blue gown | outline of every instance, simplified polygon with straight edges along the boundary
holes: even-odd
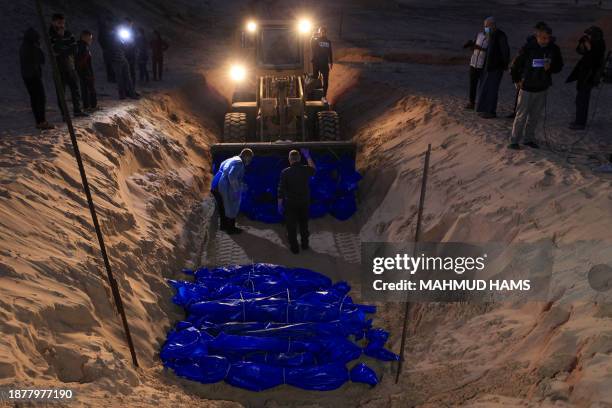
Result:
[[[225,211],[225,216],[232,219],[236,218],[239,212],[241,200],[241,195],[243,188],[244,164],[239,156],[234,156],[222,162],[218,171],[212,181],[211,189],[219,192],[223,200],[223,204]]]

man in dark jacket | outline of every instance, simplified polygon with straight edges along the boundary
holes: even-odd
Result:
[[[132,37],[130,41],[124,42],[124,49],[125,55],[129,65],[129,72],[132,84],[135,89],[136,79],[136,71],[137,57],[136,34],[134,28],[134,24],[131,18],[126,18],[124,24],[124,28],[130,31]]]
[[[576,111],[576,118],[574,122],[570,124],[570,129],[577,130],[581,130],[585,129],[588,117],[589,103],[591,94],[591,90],[599,84],[600,78],[604,63],[606,46],[603,37],[603,32],[599,27],[593,26],[584,32],[584,36],[580,40],[576,50],[582,57],[578,62],[566,82],[577,82]]]
[[[102,50],[102,54],[106,73],[107,81],[112,83],[116,81],[113,66],[111,59],[111,51],[113,39],[112,38],[112,31],[109,27],[109,19],[100,16],[98,19],[98,42]]]
[[[149,49],[150,45],[146,36],[145,29],[141,27],[138,31],[139,33],[136,40],[137,55],[137,59],[139,71],[139,78],[140,82],[144,82],[149,83],[149,77],[148,69]]]
[[[552,75],[561,71],[563,67],[563,61],[559,47],[551,41],[552,37],[552,29],[546,25],[538,29],[534,40],[529,40],[520,51],[512,66],[511,70],[513,81],[520,90],[517,107],[517,111],[513,126],[509,149],[519,149],[519,143],[523,142],[524,145],[534,148],[539,147],[535,140],[535,131],[542,113],[545,107],[548,88],[552,85]]]
[[[75,117],[89,116],[81,111],[80,102],[80,96],[77,75],[75,69],[76,40],[70,31],[65,29],[65,17],[61,14],[54,14],[52,17],[52,24],[49,31],[50,39],[59,70],[62,82],[62,87],[67,85],[70,89],[74,114]],[[68,112],[61,112],[65,119],[68,115]],[[59,101],[59,92],[58,94],[58,103]],[[59,103],[61,111],[62,107]]]
[[[164,54],[168,48],[168,44],[163,39],[159,31],[155,30],[153,32],[153,37],[151,41],[151,48],[152,66],[153,80],[155,81],[159,80],[160,82],[162,79],[164,67]]]
[[[331,41],[327,37],[327,29],[324,27],[320,27],[317,35],[311,41],[312,53],[313,75],[317,77],[321,76],[323,84],[323,96],[322,101],[327,104],[327,92],[329,85],[329,75],[330,71],[333,67],[333,58]]]
[[[302,154],[296,150],[292,150],[289,154],[289,160],[290,166],[282,171],[278,188],[278,210],[280,214],[284,213],[289,242],[291,251],[295,254],[299,253],[299,247],[297,239],[297,228],[299,224],[301,239],[301,247],[305,250],[309,248],[309,233],[308,226],[310,199],[309,181],[316,171],[316,167],[307,149],[301,149]],[[307,161],[308,165],[301,164],[301,159],[302,155]]]
[[[97,107],[97,96],[95,88],[95,77],[92,62],[92,58],[90,49],[93,39],[93,35],[90,31],[84,30],[81,34],[80,39],[77,43],[76,66],[79,78],[83,103],[83,108],[86,110],[95,110]]]
[[[40,35],[32,28],[28,28],[24,34],[23,41],[20,50],[20,65],[22,77],[29,94],[32,111],[35,119],[37,128],[43,130],[55,128],[50,124],[46,120],[46,98],[44,86],[42,80],[42,66],[45,61],[44,54],[40,47]]]
[[[488,38],[488,44],[483,72],[479,81],[477,104],[476,109],[480,116],[484,118],[496,118],[499,89],[504,71],[507,70],[510,60],[510,54],[508,42],[506,34],[497,27],[494,17],[488,17],[485,21],[485,33]]]

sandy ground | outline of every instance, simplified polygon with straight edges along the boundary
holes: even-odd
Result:
[[[235,239],[217,231],[210,221],[213,207],[207,192],[210,168],[209,147],[216,140],[226,87],[217,69],[225,62],[230,26],[247,2],[108,2],[95,4],[138,16],[137,23],[164,27],[171,41],[166,82],[140,87],[146,98],[133,104],[113,101],[115,90],[98,75],[104,110],[76,125],[112,262],[120,284],[142,367],[132,368],[108,290],[65,127],[40,134],[32,130],[29,108],[15,66],[3,66],[0,123],[0,282],[0,386],[72,388],[80,405],[143,406],[365,406],[369,407],[444,406],[612,406],[612,309],[609,295],[591,290],[585,276],[593,265],[611,262],[610,178],[590,171],[598,161],[588,157],[568,158],[562,147],[582,135],[564,129],[572,114],[573,87],[562,83],[575,61],[573,45],[583,29],[596,21],[610,29],[610,13],[587,4],[576,7],[565,2],[492,2],[484,10],[480,2],[308,2],[289,4],[291,10],[309,9],[329,26],[339,59],[332,74],[331,100],[343,117],[344,135],[359,143],[358,165],[363,174],[358,216],[345,224],[328,219],[312,222],[312,252],[290,257],[280,227],[240,220],[248,231]],[[375,365],[382,383],[373,389],[351,384],[330,393],[312,393],[285,387],[257,394],[219,384],[206,386],[180,379],[162,369],[157,354],[168,329],[182,314],[170,301],[171,291],[164,279],[177,277],[184,266],[265,261],[311,268],[351,283],[358,298],[359,241],[404,241],[413,235],[423,151],[430,142],[433,148],[430,184],[424,223],[426,239],[443,241],[552,242],[555,247],[554,281],[549,303],[421,305],[413,309],[405,369],[398,386],[392,380],[393,365]],[[504,148],[511,124],[507,119],[483,121],[462,109],[467,89],[467,56],[460,48],[488,14],[496,14],[515,51],[538,19],[551,21],[568,62],[551,93],[546,125],[539,135],[551,141],[552,149],[508,153]],[[612,119],[610,87],[600,90],[598,113],[578,152],[612,150],[605,144]],[[31,7],[10,4],[0,23],[14,30],[13,41],[3,41],[4,53],[15,56],[23,20],[36,24]],[[399,350],[399,304],[381,304],[375,323],[392,331],[391,348]],[[79,6],[67,16],[80,22],[75,31],[94,21],[91,10]],[[507,77],[501,91],[501,112],[509,111],[514,95]],[[259,6],[269,13],[279,12],[279,2],[268,1]],[[51,120],[59,119],[50,96]],[[64,10],[69,8],[65,2],[46,4]]]

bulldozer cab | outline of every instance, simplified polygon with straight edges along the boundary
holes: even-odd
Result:
[[[304,70],[304,55],[305,47],[301,37],[297,32],[286,25],[278,24],[271,24],[263,27],[258,34],[255,41],[256,59],[257,66],[263,70]]]

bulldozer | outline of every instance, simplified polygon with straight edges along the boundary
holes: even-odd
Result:
[[[288,147],[330,151],[335,154],[339,152],[354,154],[354,144],[341,140],[339,116],[324,99],[321,81],[308,73],[311,60],[311,45],[312,24],[307,20],[250,20],[238,31],[235,40],[234,63],[229,70],[229,78],[235,84],[231,99],[231,107],[224,117],[222,142],[213,145],[212,150],[215,163],[217,157],[227,157],[245,147],[250,147],[258,154],[270,152],[287,151]]]

